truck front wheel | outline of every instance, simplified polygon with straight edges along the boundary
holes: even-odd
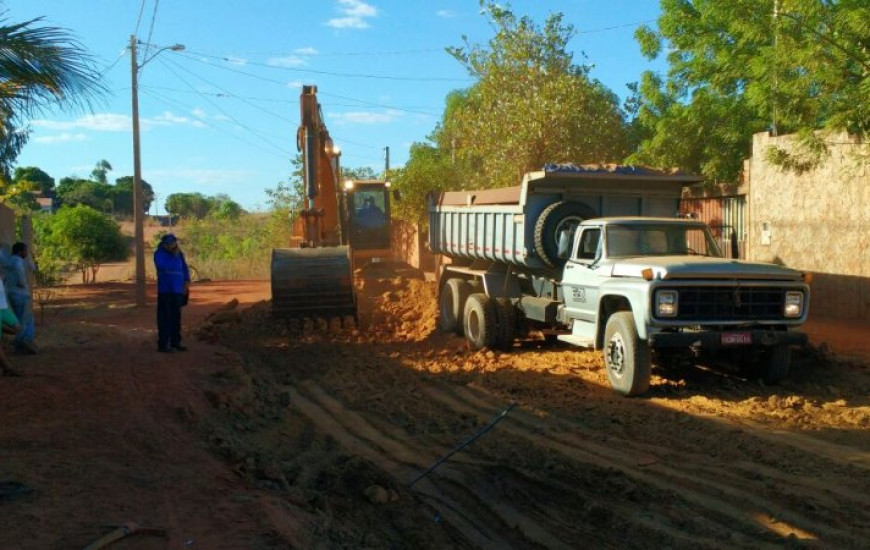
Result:
[[[457,278],[449,278],[443,286],[439,298],[439,329],[445,332],[453,332],[461,336],[463,333],[463,314],[465,305],[468,297],[471,293],[472,287],[467,281]]]
[[[494,348],[498,335],[498,326],[495,302],[484,293],[476,293],[469,296],[465,306],[464,315],[464,327],[465,335],[473,349]]]
[[[629,311],[619,311],[609,317],[606,325],[604,337],[604,360],[608,378],[613,390],[623,395],[630,396],[643,394],[648,390],[651,374],[651,354],[647,343],[638,337],[633,314]]]
[[[787,376],[790,369],[791,359],[791,350],[789,346],[783,345],[778,345],[767,348],[761,353],[756,366],[758,375],[765,383],[774,384],[779,382]]]

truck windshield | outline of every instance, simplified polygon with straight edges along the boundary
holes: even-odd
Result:
[[[695,255],[721,257],[721,253],[707,226],[703,225],[668,224],[666,223],[658,224],[638,223],[640,224],[607,224],[605,232],[608,257],[666,256],[683,255]]]

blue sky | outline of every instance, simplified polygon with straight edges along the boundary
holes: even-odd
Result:
[[[98,160],[105,159],[114,167],[109,180],[133,174],[132,148],[130,35],[158,47],[184,44],[184,52],[163,51],[143,65],[139,85],[143,178],[155,188],[161,213],[164,197],[176,192],[226,193],[248,209],[266,209],[265,188],[272,188],[290,174],[299,117],[298,96],[301,83],[317,85],[328,129],[341,150],[344,167],[372,166],[379,173],[384,167],[384,147],[390,147],[391,167],[403,165],[412,142],[424,140],[439,120],[447,93],[472,83],[462,66],[444,52],[444,47],[461,45],[463,34],[473,42],[484,43],[493,35],[475,0],[126,0],[0,0],[7,21],[17,22],[44,16],[44,24],[69,29],[103,66],[108,94],[88,113],[53,110],[37,114],[30,122],[33,135],[19,158],[19,166],[39,166],[57,180],[66,176],[87,177]],[[609,0],[539,1],[516,0],[509,5],[517,15],[528,15],[541,25],[550,12],[562,12],[578,32],[570,45],[577,61],[584,51],[594,76],[624,98],[627,83],[637,80],[644,69],[663,70],[642,57],[632,34],[639,23],[654,23],[660,9],[654,0]],[[140,46],[140,63],[156,50]]]

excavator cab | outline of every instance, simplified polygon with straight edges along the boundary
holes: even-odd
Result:
[[[355,263],[375,258],[389,258],[391,246],[391,212],[389,182],[370,180],[347,180],[345,184],[345,222],[346,241],[350,246]]]

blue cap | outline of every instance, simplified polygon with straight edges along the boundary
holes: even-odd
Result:
[[[173,243],[177,241],[177,237],[172,233],[168,233],[164,235],[163,235],[161,239],[161,243],[169,244]]]

